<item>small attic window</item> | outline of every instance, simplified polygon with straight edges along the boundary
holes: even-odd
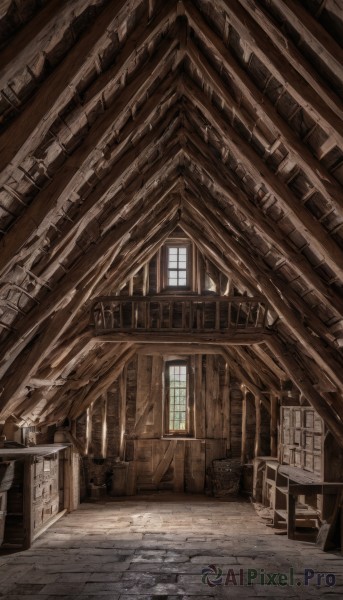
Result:
[[[187,245],[167,246],[167,283],[168,287],[186,287],[188,284],[188,249]]]
[[[183,241],[171,242],[166,244],[163,249],[163,259],[161,264],[162,268],[162,287],[166,290],[190,290],[191,274],[191,244]]]
[[[167,293],[180,294],[186,293],[193,289],[193,247],[191,241],[187,239],[174,238],[167,241],[162,247],[160,255],[159,269],[160,277],[160,289]]]

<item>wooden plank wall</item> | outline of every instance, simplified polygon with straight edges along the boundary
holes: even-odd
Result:
[[[204,492],[207,471],[214,459],[241,456],[242,431],[242,385],[231,374],[229,365],[221,355],[197,355],[189,357],[191,368],[191,384],[194,388],[194,412],[195,434],[194,439],[163,439],[163,384],[164,358],[156,354],[152,355],[138,354],[125,369],[122,376],[113,385],[107,395],[94,403],[88,415],[91,439],[86,442],[87,418],[84,414],[77,422],[76,435],[88,449],[89,456],[86,465],[88,480],[100,485],[105,482],[107,474],[120,459],[133,463],[131,476],[135,478],[134,490],[159,490],[164,489],[197,493]],[[255,410],[253,397],[248,394],[247,403],[246,447],[248,458],[253,458],[255,430]],[[268,454],[269,417],[262,411],[262,444]],[[104,427],[104,414],[106,422]]]

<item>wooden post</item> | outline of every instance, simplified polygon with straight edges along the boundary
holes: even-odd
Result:
[[[288,512],[287,519],[287,530],[288,538],[290,539],[294,539],[295,537],[296,519],[296,509],[295,511],[296,503],[296,498],[293,494],[289,493],[288,492],[287,499],[287,514]]]
[[[120,437],[119,456],[120,460],[125,460],[125,442],[126,420],[126,379],[127,369],[125,366],[120,375],[119,381],[120,403]]]
[[[102,434],[101,443],[101,454],[102,458],[106,458],[107,456],[107,395],[106,392],[103,396],[102,401],[101,411],[102,427],[101,436]]]
[[[194,255],[196,262],[197,267],[196,270],[196,288],[197,294],[201,294],[203,290],[202,280],[203,278],[204,266],[204,262],[202,257],[196,245],[194,243],[195,252],[194,250]]]
[[[143,291],[142,289],[143,296],[144,296],[148,295],[149,289],[149,263],[147,263],[144,265],[143,276]]]
[[[270,399],[271,401],[271,407],[270,430],[270,453],[272,457],[277,457],[277,426],[278,416],[277,412],[278,404],[278,399],[276,395],[272,394]]]
[[[242,405],[242,427],[241,450],[241,463],[245,465],[246,457],[246,449],[247,441],[246,436],[247,430],[246,432],[247,426],[247,387],[244,385],[240,385],[243,392]]]
[[[203,383],[202,364],[203,358],[201,354],[195,357],[195,422],[195,437],[200,439],[205,437],[205,392]]]
[[[74,445],[64,450],[64,471],[63,475],[64,483],[64,508],[69,512],[77,509],[79,505],[80,497],[79,457],[79,454]]]
[[[23,543],[23,548],[26,549],[30,548],[32,542],[33,532],[33,514],[32,516],[33,509],[32,505],[33,485],[33,465],[31,457],[27,457],[24,461],[23,507],[24,538]]]
[[[256,423],[255,432],[255,437],[254,456],[256,457],[260,456],[261,452],[261,399],[259,395],[256,395],[255,398]]]
[[[86,420],[86,441],[85,454],[88,455],[91,446],[92,434],[92,422],[93,408],[93,404],[92,402],[88,408],[87,407]]]
[[[223,412],[224,425],[223,426],[223,436],[225,436],[226,442],[226,452],[228,453],[231,448],[231,408],[230,385],[230,377],[229,366],[228,362],[224,358],[224,383],[222,392]]]
[[[157,254],[156,265],[156,292],[158,295],[161,291],[162,286],[161,279],[162,260],[162,256],[161,249],[159,249]]]
[[[68,512],[70,511],[71,495],[71,464],[72,446],[63,451],[64,458],[63,463],[64,468],[63,471],[63,483],[64,507]],[[88,413],[88,408],[86,412]],[[88,419],[88,414],[87,416]]]

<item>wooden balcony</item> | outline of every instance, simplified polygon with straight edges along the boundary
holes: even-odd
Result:
[[[168,343],[173,342],[201,342],[243,344],[260,343],[272,330],[267,326],[268,304],[263,297],[227,296],[194,295],[170,296],[164,295],[151,297],[127,296],[100,297],[94,300],[92,307],[92,323],[95,335],[103,341],[127,341]]]

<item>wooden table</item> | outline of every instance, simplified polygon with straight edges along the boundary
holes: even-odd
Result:
[[[343,482],[327,482],[305,483],[293,483],[290,479],[288,487],[288,508],[287,529],[288,539],[295,539],[296,523],[296,502],[299,495],[313,494],[326,495],[340,494],[343,489]]]

